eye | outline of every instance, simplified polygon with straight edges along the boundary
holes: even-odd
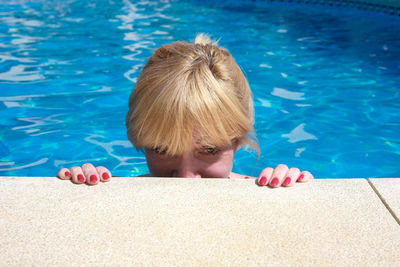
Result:
[[[202,153],[209,155],[213,155],[217,154],[220,150],[216,147],[206,146],[208,147],[203,147],[202,149]]]
[[[157,154],[162,155],[166,154],[167,150],[168,149],[162,149],[158,147],[153,148],[151,150],[152,152]]]

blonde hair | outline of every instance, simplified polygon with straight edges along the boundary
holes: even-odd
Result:
[[[247,81],[239,67],[228,51],[218,46],[216,42],[212,43],[208,35],[200,34],[195,38],[195,43],[177,42],[163,46],[154,52],[143,69],[129,99],[129,111],[126,118],[126,122],[128,137],[138,150],[144,147],[153,148],[157,147],[171,155],[181,155],[191,150],[193,143],[193,134],[198,133],[202,138],[202,143],[219,146],[229,144],[235,139],[239,139],[242,145],[246,143],[250,144],[258,149],[257,143],[249,138],[249,133],[253,132],[254,116],[253,104],[251,92]]]

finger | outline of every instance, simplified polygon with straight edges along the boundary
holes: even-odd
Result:
[[[86,179],[81,168],[82,167],[80,167],[75,166],[70,169],[72,176],[72,182],[79,184],[84,183],[85,183]]]
[[[310,172],[306,171],[302,171],[304,172],[301,172],[297,179],[297,182],[307,182],[315,178],[313,176]]]
[[[271,181],[269,183],[270,186],[273,187],[279,187],[283,181],[283,179],[288,171],[288,167],[286,165],[282,164],[279,164],[275,169],[273,173]]]
[[[86,163],[82,165],[82,170],[86,178],[86,183],[90,185],[94,185],[99,183],[100,179],[99,180],[99,176],[94,166],[90,163]]]
[[[110,180],[112,176],[109,170],[106,168],[102,166],[98,166],[97,168],[96,166],[96,170],[99,175],[100,179],[102,182],[106,182]]]
[[[58,172],[57,177],[61,178],[59,179],[68,180],[72,178],[72,175],[70,171],[68,170],[70,169],[64,168],[63,168]]]
[[[285,187],[291,186],[295,184],[297,180],[297,176],[298,178],[300,174],[300,170],[297,168],[290,168],[286,174],[284,179],[282,183],[282,186],[287,186]]]
[[[261,186],[263,186],[267,185],[270,180],[274,170],[274,169],[269,167],[267,168],[266,168],[261,172],[257,181],[257,184]]]

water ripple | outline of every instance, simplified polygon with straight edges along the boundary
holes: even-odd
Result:
[[[299,125],[289,133],[287,134],[282,134],[282,137],[290,139],[287,141],[291,143],[296,143],[301,141],[310,140],[317,140],[319,139],[315,136],[309,133],[308,133],[304,130],[305,124],[306,123],[303,123]]]
[[[45,79],[45,76],[41,74],[41,70],[36,70],[32,69],[32,66],[26,65],[18,65],[17,66],[13,66],[10,70],[6,72],[0,73],[0,82],[4,81],[13,82],[39,82]]]
[[[48,160],[48,158],[43,158],[28,164],[16,166],[14,165],[17,163],[13,162],[3,162],[0,164],[0,171],[13,171],[28,168],[41,165],[46,163]],[[2,168],[1,166],[8,166],[13,166],[15,167],[10,167]]]
[[[280,97],[285,99],[296,100],[305,100],[304,95],[304,93],[298,92],[290,91],[286,89],[280,88],[274,88],[274,89],[271,93],[272,95]]]

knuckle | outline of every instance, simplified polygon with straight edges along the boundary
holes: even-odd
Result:
[[[286,165],[282,164],[278,165],[275,169],[275,172],[281,173],[284,172],[286,173],[289,169]]]
[[[283,175],[287,173],[287,169],[281,168],[276,168],[273,173],[275,175]]]
[[[283,164],[278,164],[280,165],[277,165],[276,169],[279,168],[288,168],[287,165]]]
[[[95,168],[98,173],[103,171],[103,167],[99,166]]]
[[[86,163],[82,165],[82,168],[84,168],[87,169],[85,168],[89,169],[95,167],[90,163]]]
[[[73,167],[69,170],[72,172],[77,172],[81,171],[81,168],[76,166]]]
[[[265,168],[262,172],[262,174],[273,174],[271,173],[275,170],[272,168],[269,167]]]
[[[307,175],[308,179],[312,180],[310,179],[314,179],[314,177],[310,172],[306,171],[304,172],[303,172],[306,177]]]

